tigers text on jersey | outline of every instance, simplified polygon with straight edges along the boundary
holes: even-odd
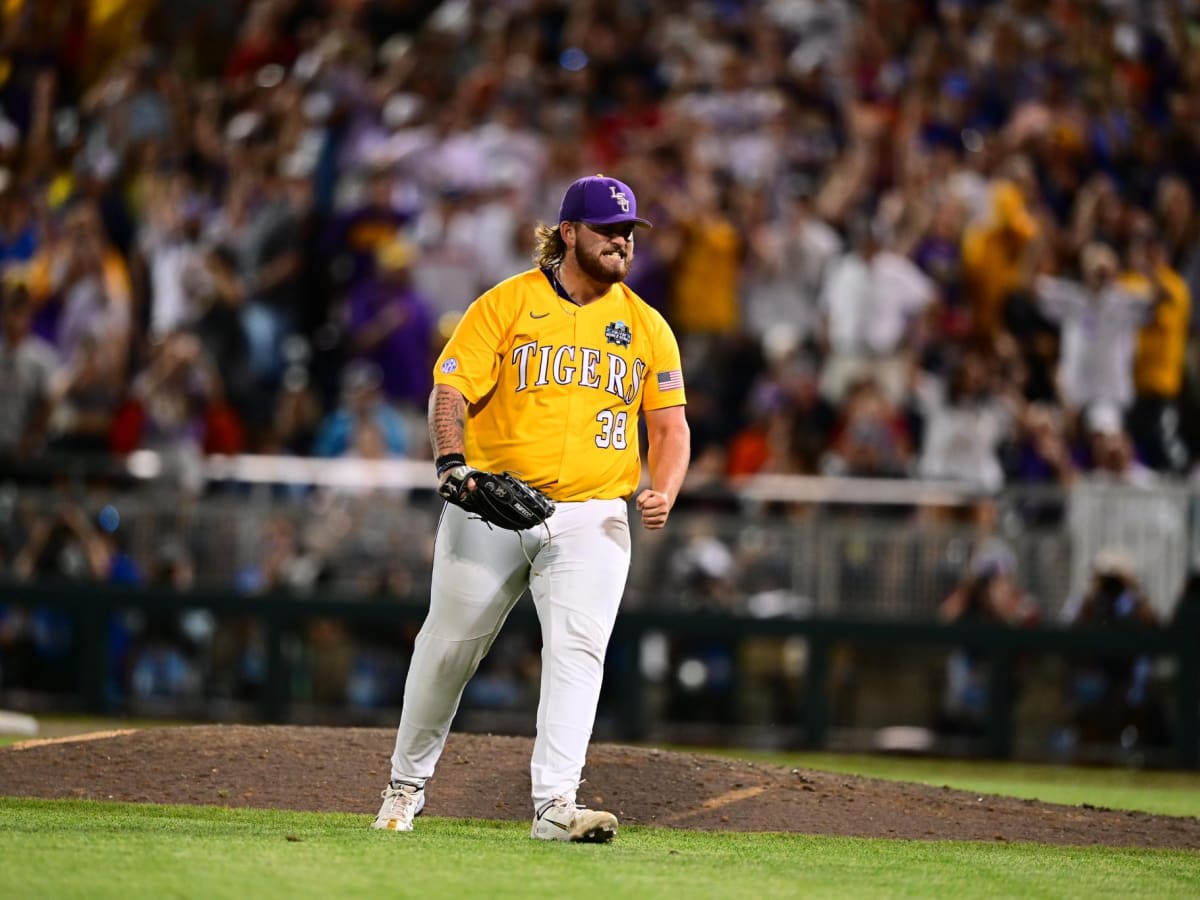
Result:
[[[536,268],[507,279],[478,298],[467,310],[436,362],[434,382],[457,388],[467,399],[466,458],[471,466],[484,470],[513,472],[561,502],[627,497],[637,488],[641,470],[638,430],[639,410],[684,405],[685,397],[678,344],[664,318],[623,284],[615,284],[603,297],[583,307],[560,297],[543,271]]]

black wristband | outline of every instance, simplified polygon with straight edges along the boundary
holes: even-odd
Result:
[[[465,456],[461,453],[448,453],[437,457],[435,461],[435,467],[438,476],[441,476],[447,470],[466,463]]]

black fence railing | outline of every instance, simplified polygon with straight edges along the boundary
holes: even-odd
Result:
[[[1017,661],[1030,653],[1062,656],[1153,657],[1170,661],[1170,710],[1173,723],[1169,763],[1188,770],[1200,767],[1200,624],[1178,624],[1171,628],[1137,631],[1121,628],[1012,628],[999,625],[861,621],[838,618],[755,618],[707,613],[629,611],[619,617],[609,653],[617,668],[608,675],[615,683],[617,732],[622,739],[639,740],[648,734],[643,675],[639,663],[642,638],[651,632],[679,638],[708,638],[731,642],[759,637],[803,637],[807,644],[806,669],[799,701],[804,746],[813,750],[827,748],[831,721],[831,651],[840,644],[864,648],[960,648],[975,652],[987,662],[990,687],[983,739],[986,755],[998,759],[1012,758],[1014,747]],[[258,619],[265,628],[265,671],[256,714],[264,722],[289,722],[292,701],[285,640],[307,620],[325,618],[345,624],[417,625],[425,614],[424,604],[411,601],[366,602],[327,595],[244,595],[226,591],[173,591],[105,585],[0,584],[0,602],[69,612],[78,624],[75,696],[79,709],[101,714],[113,712],[106,688],[111,664],[106,628],[113,614],[134,609],[147,614],[194,609]],[[533,627],[535,616],[528,604],[519,604],[512,614],[512,628]]]

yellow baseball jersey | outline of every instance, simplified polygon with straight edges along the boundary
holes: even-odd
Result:
[[[434,368],[434,381],[458,389],[468,401],[465,456],[472,467],[495,471],[511,470],[559,502],[631,496],[639,483],[641,464],[638,423],[639,411],[685,404],[685,394],[677,341],[662,316],[623,284],[616,284],[602,298],[581,307],[560,296],[542,270],[536,268],[504,280],[470,305],[444,348]]]

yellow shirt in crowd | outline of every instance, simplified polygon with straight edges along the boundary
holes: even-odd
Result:
[[[1005,306],[1010,295],[1022,286],[1024,254],[1029,244],[1038,234],[1037,224],[1026,208],[1018,188],[1010,182],[1000,180],[992,190],[992,216],[990,221],[969,227],[962,241],[962,258],[967,302],[972,316],[972,327],[978,335],[993,336],[1003,328]]]
[[[740,311],[738,289],[742,247],[741,238],[735,226],[725,218],[713,217],[688,223],[684,227],[684,243],[676,262],[671,295],[671,323],[676,329],[693,334],[710,334],[731,333],[739,327]]]
[[[1155,274],[1164,294],[1152,308],[1150,318],[1138,333],[1134,358],[1134,380],[1137,393],[1171,397],[1177,396],[1182,386],[1190,315],[1190,292],[1184,279],[1169,267],[1160,265]],[[1139,273],[1129,273],[1121,277],[1122,285],[1131,289],[1149,292],[1151,288],[1147,278]]]

